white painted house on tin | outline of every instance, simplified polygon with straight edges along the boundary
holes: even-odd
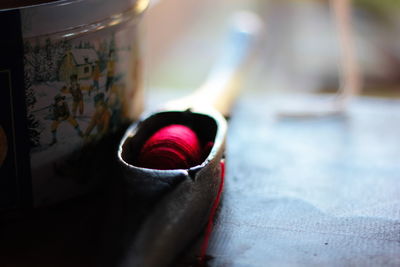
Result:
[[[91,75],[96,63],[99,59],[97,53],[94,49],[82,49],[73,49],[68,51],[64,56],[60,65],[59,72],[59,80],[62,81],[69,82],[71,74],[76,74],[79,80],[86,79],[90,79]]]

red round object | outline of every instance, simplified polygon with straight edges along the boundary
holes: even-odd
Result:
[[[164,170],[169,169],[187,169],[201,163],[202,153],[202,148],[198,136],[193,130],[186,126],[177,124],[173,124],[162,128],[154,134],[146,141],[141,150],[137,162],[140,167],[155,169],[160,169]]]

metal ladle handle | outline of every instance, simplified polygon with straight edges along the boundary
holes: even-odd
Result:
[[[194,110],[209,108],[211,107],[217,110],[224,116],[228,116],[232,106],[240,90],[245,68],[248,64],[253,46],[261,29],[261,20],[253,13],[243,11],[235,14],[233,20],[233,27],[227,39],[222,47],[222,51],[207,79],[196,91],[182,99],[176,100],[167,104],[167,108],[178,108],[183,109],[190,108]]]

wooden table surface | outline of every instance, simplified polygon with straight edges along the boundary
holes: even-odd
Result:
[[[227,175],[223,202],[207,254],[215,258],[209,262],[212,266],[400,266],[400,101],[365,98],[356,99],[345,116],[314,119],[278,119],[271,110],[266,93],[246,94],[238,103],[231,120],[227,148]]]
[[[223,199],[207,253],[210,257],[208,266],[400,266],[400,101],[360,98],[351,105],[346,116],[314,119],[278,119],[271,110],[267,95],[261,92],[245,93],[235,108],[231,119],[226,153],[227,161],[226,183]],[[0,266],[94,266],[98,256],[94,247],[99,234],[101,222],[101,210],[95,200],[87,200],[56,210],[50,215],[41,215],[26,221],[17,221],[2,225],[0,240]],[[198,253],[198,247],[194,245],[187,254],[187,258]],[[190,260],[183,259],[179,266],[190,266]]]
[[[207,263],[211,266],[400,266],[400,100],[387,100],[363,97],[353,102],[346,116],[315,119],[277,119],[269,102],[270,95],[261,90],[245,92],[238,102],[231,117],[226,156],[227,160],[226,184],[222,202],[207,253],[210,259]],[[12,267],[31,266],[96,266],[96,251],[92,245],[97,242],[100,222],[97,200],[87,199],[64,208],[23,221],[15,221],[0,225],[0,266]],[[204,49],[201,42],[181,57],[185,67],[170,70],[166,76],[182,80],[197,72],[199,58],[209,59],[209,49]],[[157,92],[147,97],[156,105],[162,102],[162,97],[173,99],[170,91]],[[190,258],[198,253],[197,243],[187,251],[187,259],[181,261],[182,266],[190,266]],[[278,51],[283,51],[281,39],[276,39]],[[264,87],[264,80],[256,80],[255,85]],[[193,54],[194,59],[188,60],[188,54]],[[176,64],[177,60],[172,56],[170,61]],[[261,59],[269,62],[274,61],[269,58]],[[321,35],[311,32],[317,38]]]

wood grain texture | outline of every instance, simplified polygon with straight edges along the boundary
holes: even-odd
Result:
[[[309,120],[277,120],[272,113],[268,95],[260,92],[246,92],[234,109],[228,133],[226,182],[222,202],[207,253],[210,257],[209,266],[400,266],[400,101],[361,98],[353,103],[346,117],[334,117]],[[81,202],[31,220],[17,221],[2,225],[0,259],[0,266],[97,266],[99,255],[93,244],[97,244],[102,223],[105,219],[100,216],[102,205],[90,197],[86,202]],[[179,266],[191,266],[190,256],[197,255],[203,238],[199,237],[198,243],[189,248],[188,257],[179,261]],[[164,98],[158,94],[151,97],[156,107]]]
[[[211,266],[389,266],[398,266],[400,262],[400,120],[400,102],[393,100],[379,100],[363,98],[353,103],[346,117],[335,117],[310,120],[278,120],[272,115],[267,95],[259,93],[242,98],[232,117],[228,138],[226,187],[222,206],[208,252],[214,258],[210,262]]]

